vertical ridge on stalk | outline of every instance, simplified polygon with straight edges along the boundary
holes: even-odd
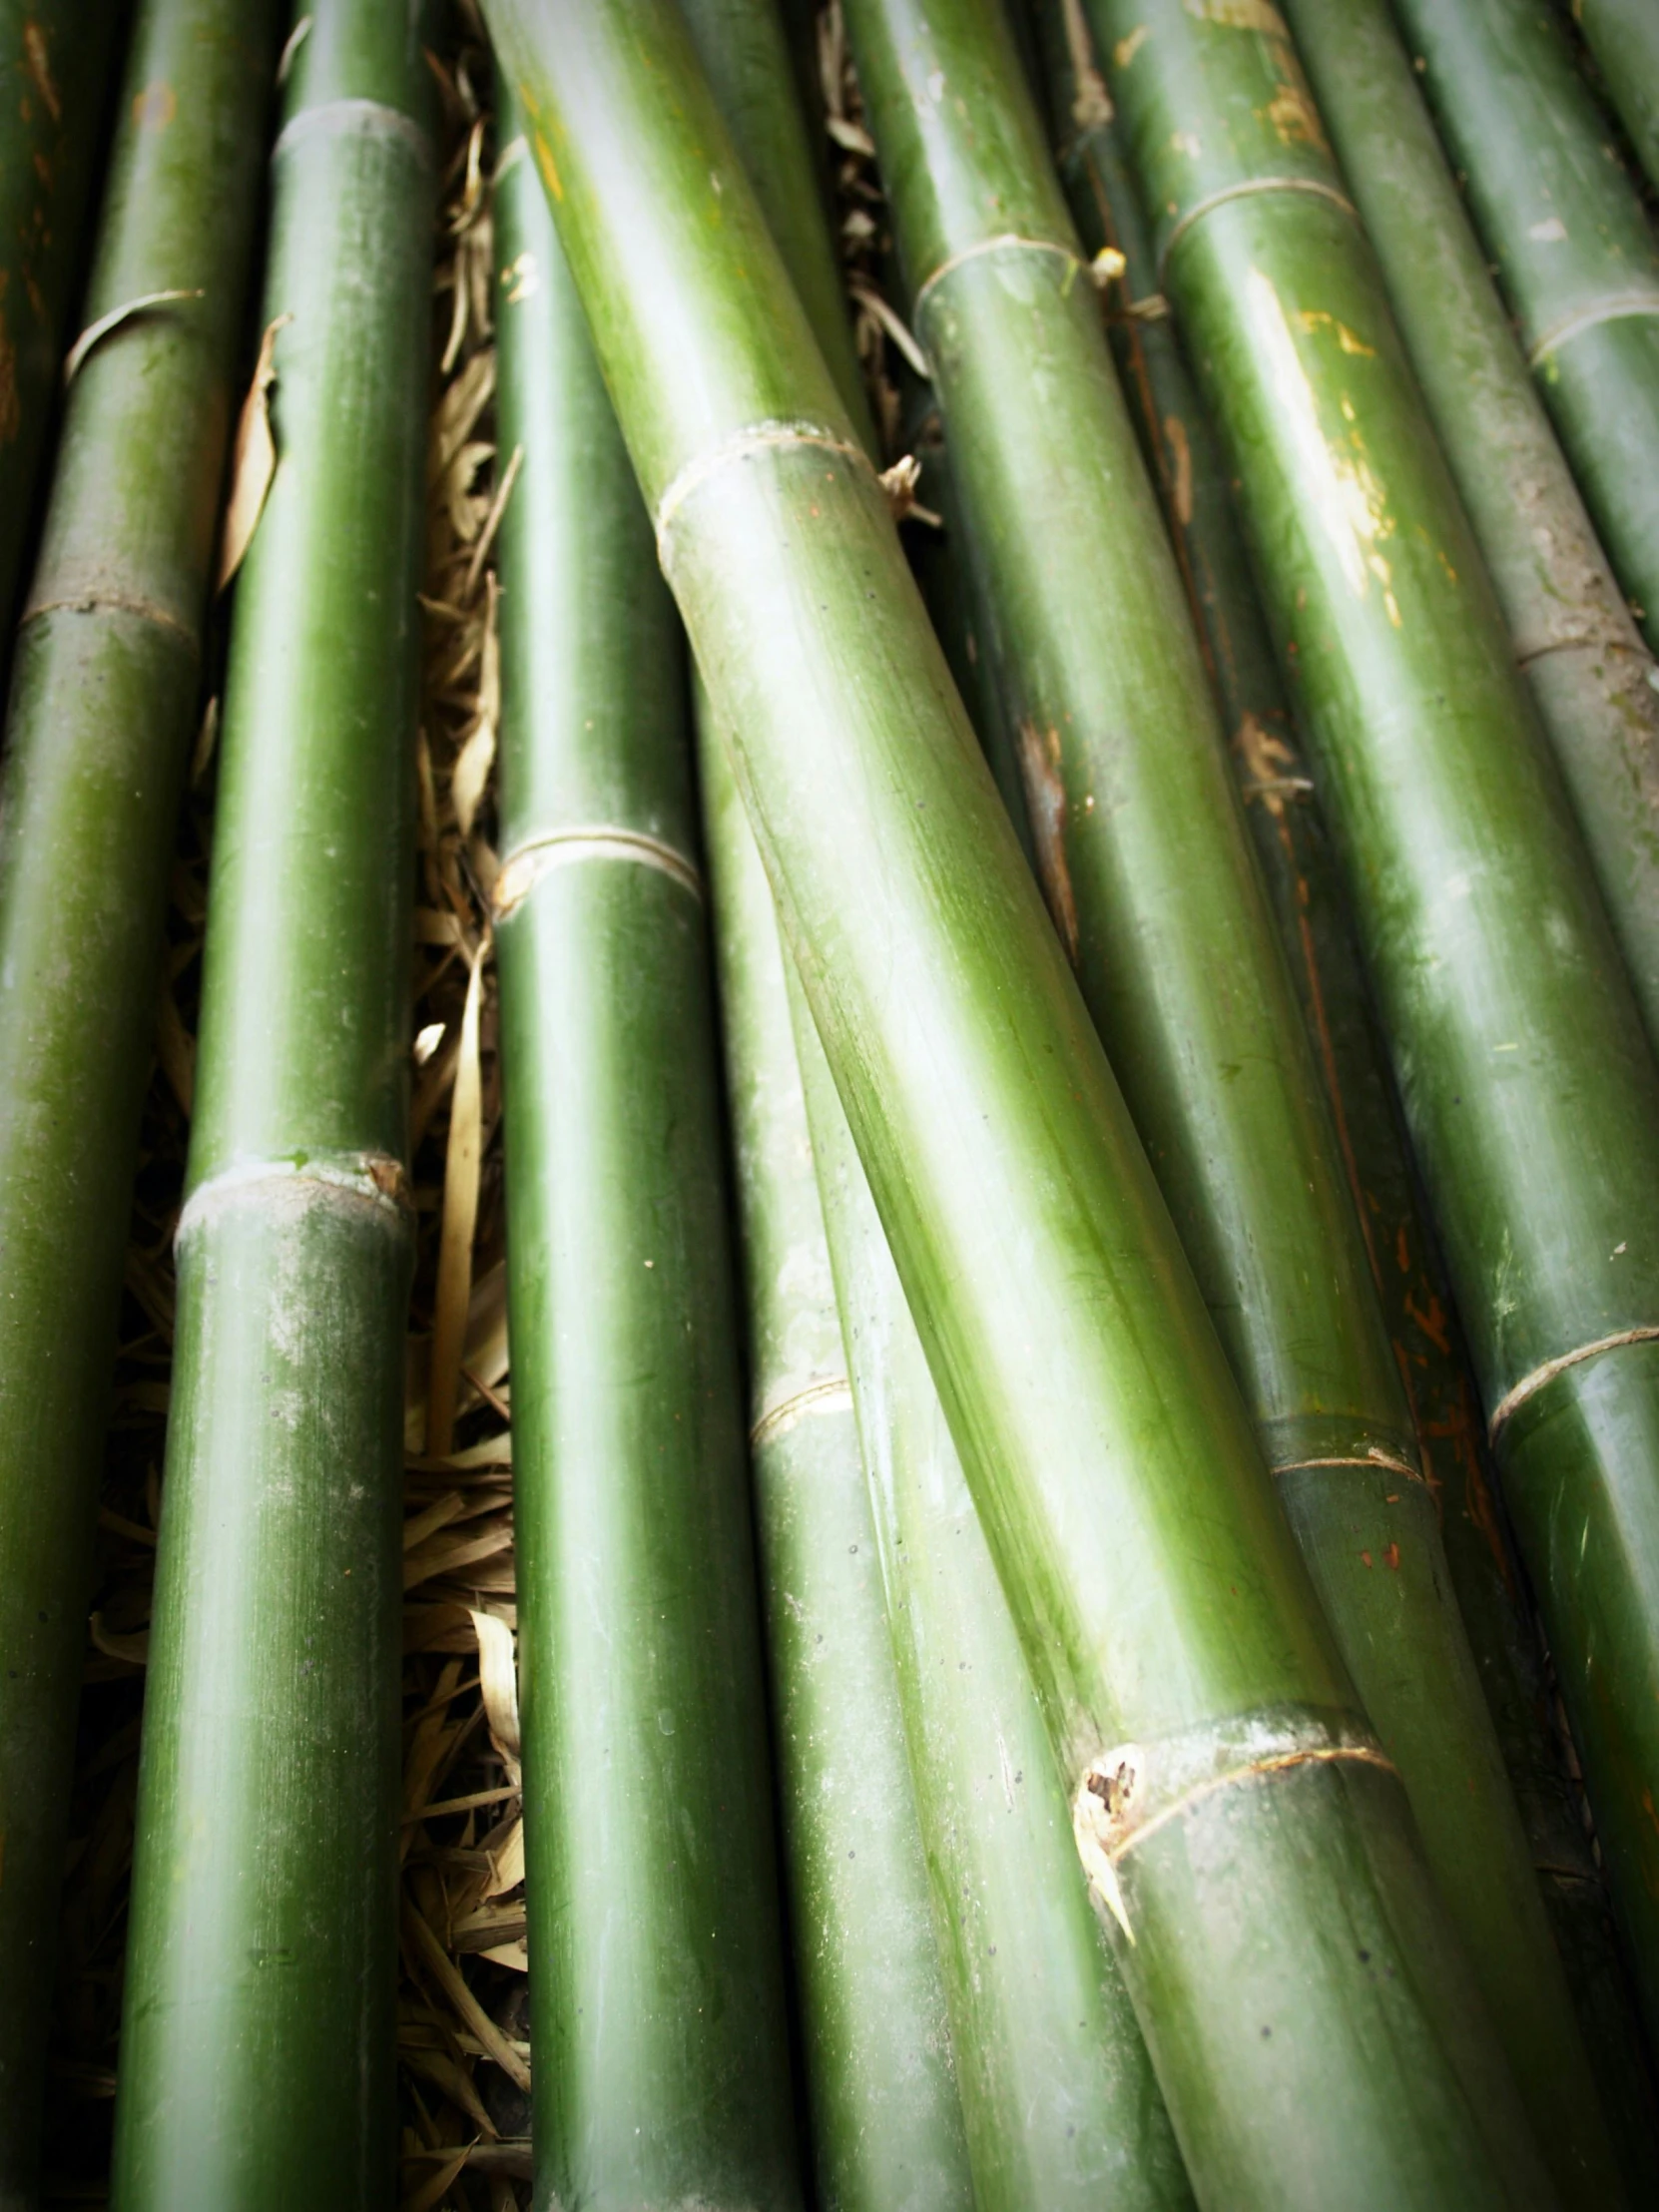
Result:
[[[44,2050],[100,1461],[178,803],[199,709],[203,624],[231,405],[230,384],[251,267],[276,9],[218,0],[148,0],[135,30],[85,319],[102,337],[83,352],[66,409],[45,536],[16,645],[0,818],[0,1018],[11,1049],[0,1109],[0,1239],[9,1293],[0,1314],[0,1555],[8,1564],[0,1585],[0,2198],[26,2190],[35,2161]],[[136,298],[154,302],[141,317],[121,313]]]
[[[225,711],[189,1188],[180,1228],[177,1350],[142,1761],[113,2196],[129,2212],[191,2203],[378,2205],[392,2176],[403,1327],[412,1237],[403,1160],[419,555],[433,189],[420,11],[316,0],[290,66],[277,145],[265,322],[278,320],[272,403],[276,465],[238,585]]]
[[[525,455],[501,524],[502,742],[498,955],[501,976],[530,1966],[536,2027],[533,2085],[538,2199],[619,2207],[799,2206],[772,1809],[705,913],[679,628],[543,195],[529,162],[504,157],[496,201],[500,449]],[[507,157],[517,125],[514,100],[501,87]]]

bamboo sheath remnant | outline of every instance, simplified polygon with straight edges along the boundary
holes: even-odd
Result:
[[[906,572],[881,487],[863,460],[675,14],[662,6],[496,0],[490,14],[650,508],[687,483],[658,541],[737,770],[791,944],[1018,1623],[1099,1897],[1122,1914],[1121,1958],[1201,2199],[1324,2204],[1362,2187],[1404,2204],[1530,2202],[1548,2194],[1520,2108],[1439,1913],[1395,1780],[1379,1761],[1262,1468],[1246,1411]],[[1238,1786],[1196,1795],[1205,1775],[1238,1773]],[[1136,1744],[1133,1803],[1115,1779]]]
[[[199,708],[201,639],[230,414],[233,362],[246,304],[277,9],[219,0],[148,0],[131,48],[86,317],[107,332],[83,357],[68,400],[49,515],[15,654],[0,823],[0,1007],[11,1049],[0,1113],[0,1239],[8,1293],[0,1309],[0,2203],[21,2203],[32,2193],[96,1505],[141,1105],[147,1078],[165,909],[181,783]],[[161,292],[166,308],[117,323],[121,303]]]
[[[563,848],[571,862],[536,873],[499,923],[529,1938],[536,2029],[533,2079],[538,2200],[627,2206],[800,2204],[725,1181],[707,923],[701,898],[683,648],[644,512],[537,178],[508,148],[496,195],[500,450],[525,456],[501,525],[502,726],[501,846],[507,873],[521,855]]]
[[[1658,2186],[1651,2087],[1600,1881],[1556,1747],[1551,1700],[1529,1615],[1523,1615],[1447,1292],[1391,1095],[1384,1051],[1371,1013],[1338,864],[1288,705],[1236,521],[1226,465],[1158,289],[1153,245],[1081,16],[1057,0],[1039,9],[1053,115],[1060,121],[1061,168],[1086,253],[1121,256],[1122,280],[1108,295],[1107,324],[1129,405],[1155,476],[1174,550],[1223,717],[1255,843],[1321,1067],[1425,1472],[1439,1508],[1446,1559],[1609,2117],[1618,2120],[1618,2145],[1634,2199]],[[1388,1550],[1362,1545],[1355,1564],[1381,1580],[1395,1572]],[[1424,1648],[1417,1667],[1433,1695],[1436,1672]],[[1595,2117],[1568,2116],[1568,2140]]]
[[[1659,674],[1621,595],[1497,296],[1384,0],[1290,0],[1286,11],[1339,159],[1381,264],[1391,306],[1498,595],[1516,653],[1567,784],[1650,1032],[1659,1040]]]
[[[392,2184],[403,1332],[411,1243],[403,1161],[419,565],[433,184],[420,12],[322,0],[291,60],[278,140],[265,321],[277,323],[272,408],[276,468],[239,580],[226,700],[189,1192],[180,1228],[177,1344],[140,1786],[112,2201],[128,2212],[199,2205],[384,2204]]]
[[[1258,867],[1176,565],[1110,360],[1094,294],[1010,36],[995,0],[847,0],[847,21],[921,340],[929,353],[1006,716],[1018,732],[1040,870],[1051,908],[1222,1340],[1349,1671],[1411,1800],[1428,1855],[1523,2092],[1563,2181],[1600,2205],[1617,2186],[1589,2068],[1456,1602],[1331,1116]]]
[[[126,0],[0,0],[0,670],[5,666],[52,422],[57,415],[66,327],[80,279],[108,110],[123,54]]]
[[[1561,17],[1541,0],[1395,0],[1395,11],[1419,63],[1434,115],[1466,186],[1471,212],[1516,321],[1522,345],[1624,590],[1635,604],[1650,645],[1659,646],[1659,248],[1634,183],[1623,169],[1606,120],[1578,67]]]
[[[1659,1245],[1651,1163],[1659,1115],[1659,1078],[1576,831],[1464,515],[1422,413],[1372,256],[1354,218],[1334,204],[1336,167],[1280,18],[1197,17],[1175,0],[1131,8],[1098,0],[1092,12],[1158,229],[1164,280],[1232,451],[1272,623],[1340,840],[1409,1126],[1429,1185],[1487,1413],[1514,1406],[1496,1434],[1511,1507],[1540,1598],[1624,1912],[1652,1994],[1659,1944],[1659,1840],[1640,1804],[1658,1756],[1659,1616],[1659,1349],[1639,1343],[1558,1369],[1554,1364],[1659,1314]]]
[[[1644,0],[1572,0],[1572,15],[1598,65],[1606,92],[1616,109],[1650,181],[1659,187],[1659,14]]]
[[[694,692],[748,1304],[754,1484],[813,2152],[823,2198],[851,2212],[960,2212],[974,2201],[902,1713],[794,1040],[785,967],[772,895],[706,693]],[[683,14],[720,106],[860,436],[873,443],[836,264],[784,33],[773,0],[684,0]]]

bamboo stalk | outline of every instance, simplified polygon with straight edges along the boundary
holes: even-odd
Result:
[[[502,867],[496,894],[502,997],[529,1938],[534,1981],[537,2191],[567,2204],[798,2204],[780,1924],[706,931],[679,631],[553,228],[531,166],[508,145],[496,194],[500,449],[525,455],[502,525]]]
[[[0,1828],[6,1847],[0,1898],[0,2202],[23,2201],[35,2162],[95,1513],[141,1107],[148,1074],[163,923],[181,784],[198,718],[202,635],[235,355],[246,302],[277,10],[217,0],[149,0],[137,28],[85,317],[93,325],[134,299],[165,294],[165,304],[113,326],[79,366],[67,408],[46,532],[16,650],[0,823],[0,1014],[10,1061],[0,1104],[0,1237],[10,1294],[0,1312]],[[159,84],[174,102],[163,123],[148,89]]]
[[[419,555],[433,188],[420,16],[355,0],[319,0],[291,63],[278,142],[265,319],[274,325],[276,470],[239,584],[224,721],[190,1186],[180,1227],[178,1332],[141,1774],[113,2196],[119,2206],[384,2204],[392,2182],[403,1330],[411,1244],[403,1160]]]
[[[1517,0],[1397,0],[1395,9],[1511,311],[1525,353],[1613,565],[1651,646],[1659,647],[1659,247],[1635,187],[1609,145],[1606,121],[1576,64],[1564,27],[1551,10]]]
[[[825,2202],[852,2208],[984,2206],[969,2171],[937,1945],[877,1554],[790,1018],[788,989],[770,888],[719,740],[705,717],[701,763],[750,1315],[751,1441],[815,2157]]]
[[[931,1879],[978,2212],[1020,2212],[1023,2207],[1180,2207],[1192,2194],[1124,1984],[1079,1876],[1066,1806],[1017,1634],[810,1015],[796,990],[797,1031],[832,1254]]]
[[[1572,13],[1598,66],[1606,93],[1616,109],[1651,183],[1659,187],[1659,18],[1644,0],[1572,0]]]
[[[80,281],[109,103],[122,57],[127,10],[123,0],[5,0],[0,7],[0,634],[7,643],[30,545],[31,529],[58,403],[66,325]]]
[[[1522,668],[1563,773],[1652,1037],[1659,1038],[1659,674],[1624,603],[1520,352],[1438,145],[1384,0],[1338,6],[1331,0],[1297,0],[1286,10],[1343,169],[1380,261],[1393,312],[1493,581]]]
[[[1122,1915],[1120,1955],[1190,2167],[1231,2204],[1326,2202],[1357,2184],[1405,2203],[1536,2201],[1545,2191],[1524,2121],[1435,1906],[1395,1782],[1362,1724],[1262,1468],[1245,1411],[903,563],[895,533],[675,14],[654,1],[496,0],[489,10],[705,682],[725,728],[780,911],[1021,1632],[1095,1892]],[[1300,2115],[1296,2128],[1263,2128],[1264,2107]]]
[[[1605,1893],[1556,1749],[1552,1702],[1529,1612],[1525,1615],[1447,1286],[1394,1104],[1383,1044],[1371,1009],[1338,862],[1285,694],[1233,506],[1228,467],[1161,298],[1149,226],[1128,173],[1117,130],[1084,73],[1097,69],[1092,41],[1069,26],[1057,0],[1040,8],[1054,114],[1064,119],[1061,168],[1086,252],[1119,251],[1126,264],[1107,326],[1131,411],[1148,457],[1224,721],[1257,851],[1321,1067],[1425,1473],[1437,1503],[1446,1560],[1545,1902],[1630,2188],[1638,2201],[1659,2184],[1651,2090],[1627,1978],[1610,1926]]]
[[[1272,623],[1339,839],[1409,1127],[1426,1178],[1521,1542],[1539,1595],[1616,1883],[1651,1988],[1659,1932],[1646,1883],[1659,1869],[1636,1778],[1654,1766],[1659,1604],[1647,1561],[1659,1555],[1653,1463],[1659,1451],[1659,1355],[1642,1334],[1659,1301],[1652,1173],[1659,1080],[1558,777],[1546,752],[1466,520],[1425,420],[1383,294],[1284,32],[1194,18],[1173,0],[1132,11],[1110,0],[1091,9],[1157,228],[1164,281],[1230,447]]]
[[[1005,715],[1017,730],[1040,870],[1053,913],[1258,1430],[1263,1450],[1362,1702],[1405,1785],[1435,1874],[1544,2143],[1563,2180],[1600,2204],[1617,2185],[1595,2090],[1463,1627],[1339,1147],[1251,843],[1182,585],[1108,355],[1095,300],[1014,46],[995,0],[847,0],[847,18],[919,335],[931,358]]]
[[[892,1651],[792,1029],[785,971],[772,897],[706,693],[696,684],[694,698],[748,1299],[751,1446],[814,2155],[824,2202],[845,2207],[968,2207],[973,2198]],[[714,92],[860,435],[873,441],[834,253],[780,19],[771,0],[686,0],[683,12]]]

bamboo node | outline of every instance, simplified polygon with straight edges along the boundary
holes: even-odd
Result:
[[[318,132],[373,137],[402,144],[415,153],[425,171],[431,171],[435,165],[431,140],[421,125],[401,110],[381,102],[360,98],[341,98],[298,110],[280,131],[273,148],[273,164],[300,139]]]
[[[64,367],[64,385],[67,390],[90,353],[103,339],[131,320],[153,312],[161,306],[206,297],[205,291],[200,287],[184,289],[177,288],[158,290],[126,301],[98,318],[81,332],[67,354]]]
[[[1519,1406],[1567,1370],[1602,1354],[1626,1347],[1659,1340],[1659,1325],[1642,1325],[1597,1339],[1542,1364],[1525,1376],[1501,1397],[1489,1417],[1488,1438],[1495,1443],[1499,1431]]]
[[[242,1161],[206,1179],[192,1191],[181,1212],[175,1234],[175,1250],[182,1254],[187,1239],[197,1228],[223,1211],[227,1204],[263,1187],[307,1185],[341,1198],[365,1201],[374,1214],[394,1224],[405,1235],[412,1228],[414,1209],[404,1165],[387,1154],[367,1153],[297,1154],[291,1158]]]
[[[725,468],[774,449],[821,448],[874,472],[863,449],[828,425],[814,422],[777,420],[759,423],[743,430],[689,461],[665,488],[657,504],[653,523],[660,554],[666,570],[666,539],[671,521],[689,496]]]
[[[1337,188],[1316,179],[1292,176],[1272,176],[1246,179],[1218,189],[1198,200],[1178,218],[1163,246],[1159,264],[1160,284],[1177,243],[1196,223],[1219,207],[1233,200],[1279,191],[1298,193],[1325,200],[1358,224],[1361,219],[1352,202]]]
[[[1537,369],[1544,357],[1587,329],[1609,321],[1646,316],[1659,316],[1659,292],[1647,289],[1609,295],[1577,310],[1550,327],[1527,350],[1528,367]]]
[[[525,899],[543,877],[555,867],[593,860],[629,861],[657,869],[687,889],[701,903],[706,902],[703,876],[694,862],[668,842],[642,831],[614,825],[585,825],[525,841],[504,858],[496,881],[491,911],[497,924],[505,920]]]
[[[912,321],[918,329],[922,326],[926,305],[933,291],[945,278],[970,262],[992,253],[1030,253],[1057,258],[1069,265],[1071,272],[1092,273],[1070,246],[1060,241],[1028,237],[1021,234],[998,234],[973,243],[942,261],[916,289],[912,307]]]

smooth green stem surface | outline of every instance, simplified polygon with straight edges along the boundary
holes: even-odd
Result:
[[[1462,1624],[1331,1114],[1255,855],[1186,598],[1018,54],[994,0],[847,0],[847,19],[918,330],[932,363],[996,678],[1018,741],[1041,875],[1051,908],[1243,1391],[1287,1512],[1364,1705],[1405,1783],[1430,1860],[1529,2104],[1553,2100],[1541,2138],[1563,2149],[1562,2171],[1603,2203],[1611,2168],[1591,2076]]]
[[[499,912],[530,1942],[536,2026],[536,2202],[655,2212],[690,2202],[784,2211],[799,2204],[774,1836],[706,917],[698,855],[683,641],[542,192],[527,159],[510,159],[497,194],[501,450],[525,455],[501,537],[503,722]]]
[[[811,1017],[797,989],[797,1027],[890,1619],[955,2039],[977,2212],[1111,2205],[1174,2211],[1192,2196],[1134,2012],[1079,1872],[1070,1821],[1017,1635]]]
[[[1215,1333],[906,570],[884,496],[860,451],[676,14],[657,0],[494,0],[487,17],[516,93],[698,662],[723,728],[795,957],[1021,1635],[1094,1886],[1135,1932],[1119,1952],[1195,2183],[1215,2203],[1523,2203],[1548,2195],[1523,2116],[1432,1894],[1398,1784],[1358,1715]]]
[[[1487,564],[1521,665],[1559,761],[1652,1038],[1659,1039],[1659,674],[1617,586],[1489,275],[1384,0],[1288,0],[1287,13],[1338,157],[1378,256],[1396,321]]]
[[[181,2207],[386,2206],[393,2196],[402,1398],[411,1224],[404,1156],[419,572],[432,250],[433,171],[420,14],[354,0],[319,0],[293,62],[277,149],[265,320],[280,317],[272,412],[277,467],[238,585],[224,719],[189,1189],[180,1227],[176,1354],[141,1772],[112,2200],[124,2212],[180,2212]]]
[[[0,1017],[10,1044],[0,1111],[0,1247],[7,1292],[0,1313],[0,2205],[23,2201],[35,2156],[97,1494],[141,1105],[149,1068],[163,924],[182,774],[198,718],[202,629],[253,247],[278,9],[230,0],[149,0],[136,31],[86,313],[88,324],[157,291],[190,294],[116,325],[82,361],[67,406],[45,539],[16,646],[0,819]]]
[[[1601,71],[1603,84],[1621,119],[1650,181],[1659,187],[1659,15],[1646,0],[1571,0],[1571,11]]]
[[[1443,137],[1466,188],[1471,212],[1514,316],[1519,338],[1623,588],[1634,604],[1650,645],[1659,646],[1659,243],[1574,54],[1563,21],[1548,0],[1393,0]]]
[[[1168,314],[1145,311],[1159,284],[1150,230],[1098,83],[1092,41],[1079,46],[1060,0],[1041,7],[1054,113],[1064,119],[1062,168],[1086,251],[1115,247],[1127,262],[1121,284],[1108,294],[1108,326],[1127,397],[1149,458],[1227,731],[1256,845],[1333,1109],[1339,1143],[1443,1535],[1445,1557],[1553,1928],[1572,1938],[1566,1963],[1605,2103],[1619,2115],[1621,2147],[1636,2196],[1656,2173],[1649,2083],[1599,1881],[1560,1762],[1536,1636],[1520,1609],[1443,1276],[1409,1158],[1353,935],[1346,890],[1291,715],[1235,515],[1228,468]],[[1585,2095],[1582,2060],[1568,2060],[1564,2079],[1550,2074],[1562,2035],[1559,1975],[1551,1964],[1498,2002],[1512,2048],[1531,2051],[1562,2143],[1592,2180],[1601,2170],[1594,2094]],[[1438,1694],[1443,1653],[1401,1622],[1431,1696]],[[1396,1574],[1388,1544],[1366,1543],[1353,1560],[1358,1577]],[[1466,1883],[1496,1892],[1495,1867],[1457,1838]],[[1504,1859],[1517,1886],[1526,1876],[1511,1849]]]
[[[1164,281],[1228,444],[1272,624],[1339,842],[1407,1120],[1425,1174],[1518,1531],[1539,1595],[1627,1920],[1646,1958],[1659,1963],[1659,1836],[1640,1805],[1659,1754],[1659,1350],[1641,1336],[1659,1307],[1659,1077],[1558,774],[1545,746],[1475,543],[1421,406],[1384,294],[1286,35],[1232,19],[1194,17],[1176,0],[1093,0],[1092,11],[1156,227]]]
[[[86,232],[130,10],[126,0],[0,0],[0,667],[4,667],[53,425],[56,419],[67,324],[82,274]]]

